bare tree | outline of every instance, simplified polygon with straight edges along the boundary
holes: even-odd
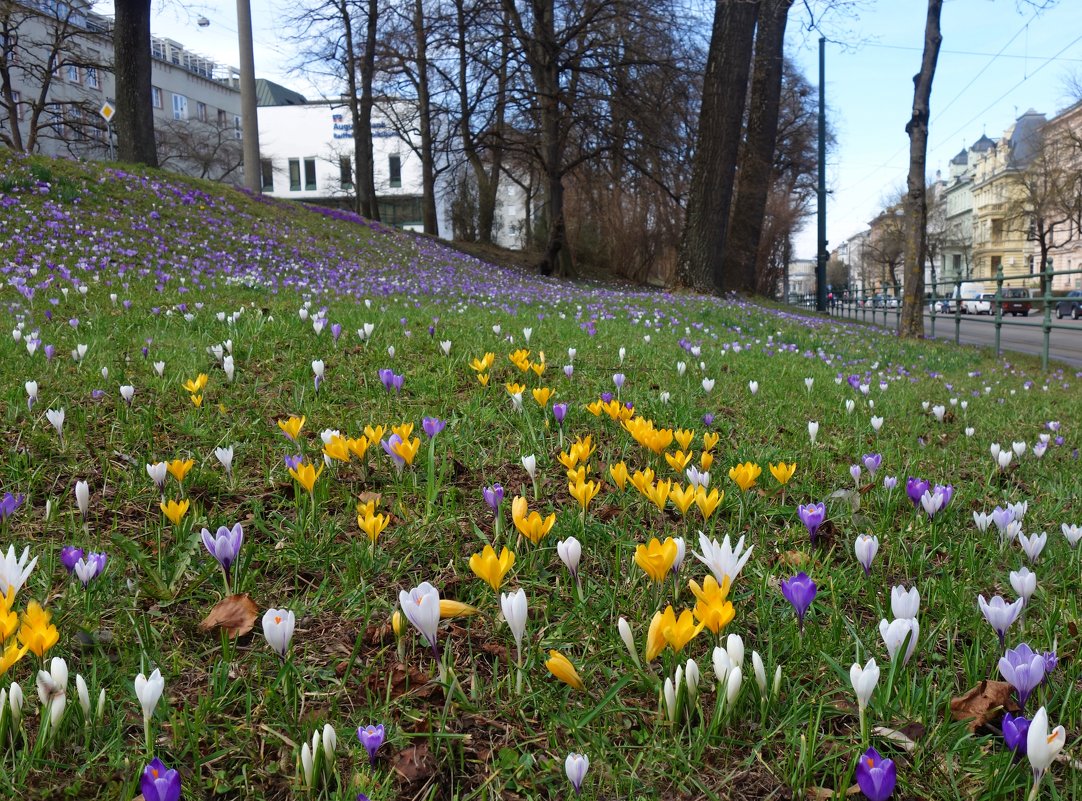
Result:
[[[699,289],[710,289],[720,292],[739,288],[740,277],[726,273],[724,258],[744,110],[746,101],[755,27],[760,5],[759,0],[716,0],[712,33],[704,77],[703,94],[679,268],[681,282]]]
[[[885,284],[890,285],[896,293],[899,283],[898,269],[905,264],[907,232],[903,197],[889,206],[869,224],[870,233],[864,248],[863,260],[866,265],[876,268],[872,274],[865,276],[865,282],[873,285],[878,290]]]
[[[243,167],[243,155],[242,144],[233,125],[225,125],[214,122],[198,120],[167,120],[156,128],[159,167],[209,180],[226,181],[237,175]]]

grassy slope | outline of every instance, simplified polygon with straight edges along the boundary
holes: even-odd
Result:
[[[141,724],[130,681],[137,671],[161,667],[168,695],[156,721],[158,755],[183,771],[187,798],[287,798],[294,792],[296,745],[329,720],[341,741],[339,798],[534,798],[567,794],[562,759],[572,749],[591,755],[588,797],[772,797],[846,782],[860,741],[845,673],[857,653],[888,661],[876,629],[894,583],[918,583],[923,600],[918,655],[872,703],[875,724],[924,727],[911,754],[875,736],[875,744],[898,760],[904,797],[1019,795],[1026,775],[987,731],[973,738],[946,714],[949,698],[995,674],[995,639],[973,602],[977,593],[1013,595],[1006,576],[1023,562],[1019,551],[973,531],[970,512],[1028,498],[1027,530],[1051,531],[1033,609],[1011,634],[1045,650],[1057,642],[1063,667],[1039,696],[1056,721],[1076,730],[1077,561],[1055,529],[1078,519],[1076,378],[990,362],[973,351],[905,343],[863,327],[694,297],[576,286],[494,268],[432,243],[175,178],[16,158],[0,151],[0,249],[8,330],[19,321],[58,351],[52,362],[5,336],[1,433],[12,448],[0,465],[0,489],[27,494],[28,502],[8,523],[7,539],[41,557],[19,600],[47,599],[62,633],[57,653],[110,697],[104,726],[84,736],[73,697],[62,745],[33,758],[22,748],[0,779],[29,798],[126,798],[141,760]],[[674,730],[655,719],[657,679],[676,668],[670,653],[648,675],[635,671],[614,630],[618,615],[628,617],[640,641],[662,595],[631,563],[634,546],[650,536],[690,536],[683,578],[702,580],[704,569],[690,554],[701,519],[658,510],[609,483],[592,505],[585,532],[557,460],[557,433],[526,391],[526,415],[512,413],[503,382],[540,383],[506,361],[527,326],[550,362],[543,381],[571,406],[565,429],[599,442],[594,469],[620,460],[676,477],[610,421],[584,411],[619,370],[629,377],[623,396],[660,425],[702,429],[706,412],[721,435],[712,480],[728,497],[705,528],[715,536],[746,534],[756,551],[732,593],[738,616],[729,628],[785,672],[781,699],[761,716],[753,681],[727,723]],[[525,587],[531,604],[526,692],[515,695],[507,658],[511,639],[491,589],[471,575],[466,559],[494,534],[479,488],[494,481],[530,495],[519,457],[539,456],[542,512],[556,511],[557,526],[539,548],[501,534],[519,556],[504,588]],[[322,475],[313,518],[281,463],[291,450],[274,423],[292,413],[307,415],[303,450],[317,460],[323,427],[359,436],[364,426],[439,417],[449,421],[434,450],[443,485],[430,514],[425,507],[426,437],[417,464],[399,479],[377,445],[364,461]],[[289,605],[299,616],[293,659],[303,703],[291,711],[277,665],[258,632],[242,638],[225,665],[219,640],[196,625],[222,594],[213,563],[188,533],[240,520],[247,530],[239,581],[260,608]],[[450,702],[427,678],[432,662],[413,633],[400,663],[388,622],[399,592],[424,580],[483,611],[440,630],[462,688]],[[823,543],[812,548],[794,508],[852,484],[847,467],[870,450],[884,454],[883,475],[920,475],[955,486],[955,499],[935,525],[915,517],[904,495],[869,482],[857,512],[833,500]],[[197,463],[181,492],[171,478],[166,494],[194,502],[180,532],[164,525],[143,463],[190,456]],[[986,453],[989,441],[1034,440],[1052,418],[1064,421],[1065,444],[997,475]],[[64,543],[108,550],[112,562],[86,598],[58,565]],[[821,586],[802,639],[776,585],[800,566]],[[379,493],[395,519],[373,550],[357,529],[352,506],[360,493]],[[555,542],[573,534],[584,542],[585,601],[577,601],[556,555]],[[578,694],[555,682],[542,665],[548,648],[560,648],[578,664],[589,690]],[[359,752],[351,728],[378,720],[388,724],[389,740],[374,771]],[[741,499],[726,470],[744,459],[764,465],[763,492]],[[860,532],[877,533],[882,547],[871,580],[853,562],[851,541]],[[233,342],[238,378],[230,385],[205,349],[228,338]],[[346,331],[336,345],[297,314],[305,301]],[[497,354],[491,387],[482,390],[465,363],[489,349]],[[800,465],[785,497],[777,493],[765,464],[785,459]],[[201,370],[211,374],[202,409],[193,408],[180,384]],[[89,480],[93,501],[86,531],[78,521],[71,487]],[[227,479],[212,456],[215,447],[236,442],[235,478]],[[385,393],[376,372],[387,366],[406,376],[402,395]],[[712,644],[704,633],[685,650],[708,674]],[[44,418],[45,408],[66,409],[64,448]],[[843,381],[841,374],[869,379],[874,409]],[[325,359],[328,377],[318,396],[312,390],[311,360]],[[147,575],[158,567],[177,580],[171,591],[156,590]],[[27,413],[23,380],[41,384],[41,403]],[[939,424],[922,407],[962,399]],[[35,660],[27,657],[12,672],[29,689]],[[578,348],[572,381],[559,372],[568,347]],[[1064,797],[1080,789],[1073,773],[1056,778]],[[377,326],[367,347],[352,332],[367,321]],[[137,387],[131,409],[117,397],[122,382]],[[90,347],[81,367],[66,354],[80,342]],[[821,421],[817,447],[807,441],[809,419]],[[879,436],[867,424],[871,412],[887,418]],[[712,689],[702,702],[706,721],[714,718]],[[440,339],[453,341],[451,359],[438,354]],[[698,385],[704,375],[718,380],[710,395]],[[235,325],[216,319],[244,308]],[[164,380],[150,366],[165,361]]]

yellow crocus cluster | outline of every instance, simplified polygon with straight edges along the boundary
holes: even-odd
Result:
[[[581,437],[577,438],[575,442],[571,444],[566,452],[561,452],[557,457],[561,464],[568,470],[573,470],[578,464],[587,462],[597,447],[592,442],[592,437],[588,434],[585,438]]]
[[[0,594],[0,676],[4,675],[11,667],[23,657],[28,649],[24,644],[21,648],[13,637],[19,627],[19,616],[12,608],[15,597],[15,591],[10,586],[6,594]]]
[[[726,575],[720,586],[713,575],[708,575],[702,587],[693,580],[689,581],[689,587],[698,600],[694,613],[696,618],[715,635],[720,633],[734,618],[735,612],[733,605],[727,598],[730,587],[730,578]]]
[[[516,555],[505,546],[498,556],[491,545],[486,545],[481,552],[473,554],[469,560],[469,565],[473,573],[490,585],[494,591],[498,592],[506,575],[514,564]]]
[[[207,374],[201,373],[193,380],[191,379],[184,381],[183,388],[189,393],[191,402],[198,408],[200,407],[203,399],[202,392],[209,380]]]
[[[650,539],[648,543],[638,545],[634,557],[635,562],[655,583],[664,581],[672,567],[678,554],[678,547],[673,537],[668,537],[663,543],[655,537]]]
[[[470,368],[475,371],[476,378],[483,386],[487,386],[489,379],[489,371],[494,363],[495,358],[495,354],[487,351],[481,359],[474,358],[470,363]]]
[[[589,404],[585,408],[595,416],[599,416],[603,412],[607,414],[611,419],[624,423],[631,419],[634,415],[634,409],[625,405],[616,399],[612,399],[607,402],[599,399]]]
[[[673,441],[673,429],[658,429],[651,420],[639,416],[623,422],[623,426],[640,445],[652,451],[656,454],[660,454],[666,450]]]
[[[757,464],[749,461],[744,463],[739,464],[729,469],[729,477],[741,490],[745,492],[755,485],[762,472],[761,467]]]
[[[525,349],[519,349],[508,355],[508,359],[522,372],[527,372],[530,368],[530,361],[529,359],[530,351]]]
[[[516,496],[512,503],[512,519],[519,532],[536,545],[548,534],[555,522],[556,517],[553,512],[543,519],[538,511],[529,512],[527,499],[521,496]]]
[[[360,528],[370,539],[371,543],[375,544],[379,536],[390,522],[390,516],[380,513],[376,514],[376,501],[357,504],[357,521]]]

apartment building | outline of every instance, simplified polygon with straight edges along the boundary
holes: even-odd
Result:
[[[0,141],[15,149],[53,156],[108,158],[111,152],[110,130],[99,111],[115,97],[110,19],[92,12],[89,0],[0,0]],[[214,63],[168,38],[152,38],[152,95],[147,101],[153,105],[160,163],[165,168],[205,178],[241,181],[240,102],[237,70]]]

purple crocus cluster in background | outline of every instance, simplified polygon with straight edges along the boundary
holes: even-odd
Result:
[[[404,376],[399,374],[395,374],[393,370],[389,368],[381,368],[378,372],[381,381],[388,392],[393,391],[396,393],[400,393],[402,389],[404,381]]]

